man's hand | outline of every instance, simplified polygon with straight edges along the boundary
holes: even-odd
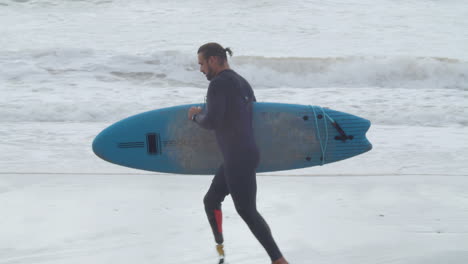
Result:
[[[202,112],[202,108],[198,106],[199,107],[191,107],[188,112],[188,119],[191,120],[192,120],[193,115],[198,114]]]

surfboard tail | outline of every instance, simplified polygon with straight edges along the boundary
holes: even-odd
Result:
[[[367,137],[367,133],[370,129],[371,123],[369,120],[353,115],[336,111],[330,109],[326,109],[325,112],[329,119],[328,130],[332,130],[329,134],[329,141],[327,144],[327,151],[325,157],[325,163],[330,163],[350,158],[364,153],[370,151],[373,147]],[[323,127],[321,130],[324,131]]]

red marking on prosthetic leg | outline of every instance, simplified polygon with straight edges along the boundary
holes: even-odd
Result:
[[[220,210],[214,210],[215,218],[217,225],[218,231],[221,235],[222,231],[222,211]]]

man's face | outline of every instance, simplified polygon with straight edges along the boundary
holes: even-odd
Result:
[[[198,62],[200,66],[200,71],[205,74],[206,78],[209,80],[211,80],[214,76],[215,73],[213,67],[215,60],[215,58],[214,57],[210,57],[207,59],[205,59],[202,53],[199,53],[198,56]]]

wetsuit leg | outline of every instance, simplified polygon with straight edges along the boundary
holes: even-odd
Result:
[[[257,191],[255,165],[250,167],[244,164],[230,165],[225,164],[225,170],[226,178],[231,196],[233,200],[236,210],[249,227],[251,231],[267,252],[273,262],[283,256],[274,240],[268,225],[264,219],[257,210],[256,205],[256,195]]]
[[[211,227],[213,232],[216,243],[221,244],[224,242],[222,231],[222,217],[221,204],[229,193],[226,183],[224,172],[224,167],[225,166],[221,165],[214,177],[210,187],[204,198],[204,204],[206,213]]]

